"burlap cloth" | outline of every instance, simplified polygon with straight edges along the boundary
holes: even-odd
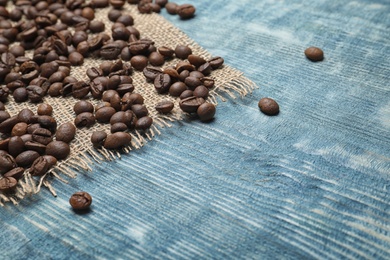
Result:
[[[122,153],[127,153],[144,145],[156,135],[161,133],[161,128],[170,126],[170,122],[183,119],[185,115],[179,107],[179,99],[171,96],[158,94],[152,84],[146,82],[142,72],[134,72],[132,76],[135,88],[134,92],[139,93],[144,97],[146,106],[154,121],[152,127],[146,132],[134,131],[130,133],[132,137],[131,145],[119,151],[112,151],[104,149],[97,149],[92,146],[90,139],[91,133],[96,130],[103,130],[110,133],[110,125],[97,123],[93,127],[78,129],[75,139],[71,143],[71,153],[67,159],[58,162],[56,166],[43,176],[39,178],[33,177],[26,171],[19,183],[15,193],[10,195],[0,193],[0,206],[9,201],[16,204],[25,197],[39,192],[42,186],[47,187],[55,197],[56,193],[51,183],[57,179],[66,182],[69,177],[76,178],[77,172],[90,170],[93,163],[98,163],[105,160],[114,160],[120,158]],[[165,46],[174,48],[178,45],[187,45],[191,47],[193,54],[199,55],[207,59],[213,56],[202,48],[181,31],[159,14],[140,14],[135,6],[126,3],[123,13],[131,14],[134,19],[134,25],[141,33],[141,37],[152,39],[156,47]],[[217,98],[224,100],[223,96],[234,98],[238,95],[243,96],[252,91],[255,86],[253,82],[243,76],[243,73],[225,65],[220,69],[213,71],[211,75],[215,80],[216,85],[210,92],[209,101],[217,105]],[[78,100],[71,97],[54,97],[46,96],[43,102],[50,104],[53,108],[53,115],[59,125],[66,122],[73,122],[75,117],[73,106]],[[81,80],[89,81],[85,73],[88,68],[98,65],[103,61],[95,58],[85,58],[83,66],[71,68],[71,75]],[[29,102],[16,103],[10,95],[6,108],[12,117],[24,108],[29,108],[33,111],[37,112],[37,105]],[[172,112],[166,115],[158,114],[154,108],[157,103],[163,99],[174,101],[175,107]],[[108,20],[107,14],[110,8],[96,9],[95,19],[105,22],[105,30],[110,36],[112,22]],[[178,63],[178,58],[165,63],[163,68]],[[89,101],[95,104],[101,101],[90,98]],[[33,56],[31,52],[26,55]]]

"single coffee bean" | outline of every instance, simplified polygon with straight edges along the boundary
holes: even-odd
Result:
[[[51,116],[43,115],[37,117],[37,121],[40,125],[43,128],[48,129],[53,135],[56,131],[57,127],[57,123],[55,119]]]
[[[63,87],[63,83],[57,82],[52,84],[51,84],[48,90],[48,94],[52,97],[56,97],[61,95],[61,91]]]
[[[13,95],[15,102],[19,103],[24,102],[28,100],[28,93],[26,88],[22,87],[21,87],[14,90],[12,95]]]
[[[0,191],[5,193],[13,191],[16,188],[17,184],[17,180],[15,178],[11,177],[4,177],[0,179]]]
[[[45,145],[49,144],[52,140],[52,136],[51,132],[47,129],[43,128],[36,128],[32,133],[32,137],[33,141],[37,142],[41,144]]]
[[[93,68],[88,68],[86,72],[87,75],[90,80],[92,80],[98,77],[103,76],[103,71],[99,68],[91,67]]]
[[[211,58],[208,62],[214,70],[219,68],[223,65],[224,61],[225,60],[221,57],[214,57],[212,58]]]
[[[322,50],[320,48],[316,47],[310,47],[306,49],[304,53],[305,53],[306,57],[310,60],[315,62],[316,61],[322,61],[324,58],[324,54]]]
[[[39,154],[43,154],[44,153],[46,149],[46,145],[40,143],[35,141],[28,141],[26,142],[25,143],[25,148],[28,150],[32,150],[38,152]]]
[[[129,129],[133,129],[135,125],[137,118],[133,111],[129,110],[125,111],[120,111],[116,113],[111,117],[110,122],[111,125],[116,123],[119,122],[125,123]]]
[[[68,144],[64,142],[60,141],[51,141],[46,147],[46,155],[50,155],[54,157],[58,160],[65,159],[70,153],[70,148]]]
[[[131,141],[131,137],[130,134],[123,132],[118,132],[108,135],[104,142],[104,148],[109,149],[118,149],[124,146],[125,146],[129,145]]]
[[[204,58],[203,58],[197,55],[190,54],[188,57],[188,61],[193,65],[196,67],[198,67],[207,62],[206,61]]]
[[[170,101],[166,100],[163,100],[156,104],[155,109],[160,113],[165,114],[171,112],[174,107],[174,103]]]
[[[172,58],[175,52],[174,51],[174,50],[168,47],[164,46],[162,46],[157,49],[159,53],[165,57],[166,58]]]
[[[23,122],[20,122],[18,123],[13,127],[11,132],[11,136],[21,136],[27,133],[27,129],[28,125],[27,124]]]
[[[187,87],[185,83],[179,81],[172,84],[169,89],[169,94],[172,96],[177,97],[181,95],[186,89],[187,91]]]
[[[84,127],[90,127],[95,124],[96,118],[95,120],[95,116],[92,113],[88,112],[84,112],[77,115],[74,121],[75,126],[79,128]]]
[[[37,158],[36,158],[33,163],[29,169],[29,173],[33,176],[43,176],[48,170],[50,165],[49,164],[45,157],[41,156]]]
[[[138,41],[130,42],[129,49],[132,55],[141,55],[146,53],[150,46],[150,44],[151,43],[139,40]]]
[[[176,11],[178,6],[177,4],[172,2],[168,2],[165,6],[166,9],[169,14],[174,15],[178,13]]]
[[[115,9],[111,9],[108,13],[108,17],[111,22],[115,22],[122,14],[123,13],[119,10]]]
[[[182,61],[177,63],[175,68],[176,70],[179,74],[180,75],[182,71],[185,71],[186,70],[190,72],[196,69],[195,68],[192,64],[189,64],[191,63],[184,61]]]
[[[80,99],[86,97],[90,91],[90,85],[87,83],[83,81],[79,81],[75,83],[73,83],[72,88],[72,96],[75,98]]]
[[[182,19],[188,19],[193,17],[195,13],[196,10],[194,6],[190,4],[184,4],[177,6],[176,11],[176,12],[180,17]]]
[[[199,117],[201,121],[208,121],[214,118],[216,111],[215,105],[214,105],[210,103],[202,103],[198,108],[196,112]]]
[[[54,157],[50,155],[44,155],[43,157],[48,163],[49,164],[49,168],[54,167],[52,166],[56,165],[57,161],[58,160]]]
[[[96,120],[101,123],[108,123],[113,115],[117,112],[116,111],[113,107],[109,106],[111,107],[103,107],[96,111],[95,116]]]
[[[18,113],[17,118],[18,118],[20,122],[24,122],[28,124],[32,122],[34,114],[35,113],[30,110],[31,109],[26,108],[24,109],[23,109]]]
[[[158,93],[164,93],[168,91],[171,85],[171,77],[167,74],[161,74],[157,75],[154,81],[154,86]]]
[[[53,109],[51,105],[44,103],[43,104],[39,104],[37,110],[37,114],[40,115],[46,115],[51,116],[53,111]]]
[[[91,136],[91,140],[92,144],[96,147],[103,146],[105,140],[107,136],[107,133],[103,131],[94,131]]]
[[[163,73],[167,74],[173,79],[179,79],[179,74],[175,68],[169,67],[167,68],[165,68],[163,72]]]
[[[9,113],[7,111],[1,110],[0,111],[0,123],[11,117]]]
[[[182,100],[193,96],[193,91],[188,89],[188,90],[183,91],[180,95],[179,98]]]
[[[195,113],[200,105],[206,102],[205,101],[203,98],[193,96],[181,100],[179,103],[180,108],[185,112],[190,113]]]
[[[194,77],[200,79],[204,77],[204,74],[199,71],[192,71],[189,73],[189,77]]]
[[[175,49],[175,53],[176,57],[178,57],[180,59],[187,59],[190,54],[192,54],[192,51],[190,47],[183,45],[177,45]]]
[[[152,52],[151,54],[150,52],[149,58],[148,56],[149,62],[150,64],[154,66],[161,66],[163,65],[165,61],[164,56],[157,52]]]
[[[133,56],[130,61],[131,64],[136,70],[141,71],[148,65],[148,58],[142,55],[135,55],[137,56]]]
[[[123,132],[127,130],[128,128],[126,124],[124,123],[119,122],[117,123],[116,123],[112,125],[111,126],[111,130],[110,128],[111,133],[119,132]]]
[[[92,198],[91,195],[86,192],[82,191],[74,193],[71,197],[70,196],[69,202],[72,208],[77,211],[84,210],[88,209],[90,206],[92,202]]]
[[[74,139],[76,132],[76,128],[73,123],[69,122],[65,123],[64,123],[58,127],[58,128],[55,135],[57,141],[62,141],[68,143],[69,143]]]
[[[81,101],[77,101],[74,106],[73,109],[76,114],[76,115],[80,114],[84,112],[88,112],[93,113],[94,111],[94,107],[92,103],[88,101],[84,100],[79,100]]]
[[[1,153],[0,151],[0,174],[3,174],[17,167],[17,165],[13,156],[6,152],[2,151]]]
[[[201,97],[205,99],[207,99],[207,98],[209,94],[209,89],[202,85],[200,85],[196,87],[193,92],[193,95],[197,97]]]
[[[118,94],[121,96],[122,96],[126,93],[130,93],[134,91],[134,86],[131,84],[121,84],[117,89]]]
[[[24,168],[22,167],[17,167],[7,172],[2,176],[5,177],[11,177],[17,180],[21,179],[21,176],[22,178],[24,172]]]
[[[76,52],[72,52],[69,56],[69,60],[72,66],[80,66],[84,63],[84,59],[83,55],[78,52],[74,51]]]
[[[9,139],[8,150],[9,154],[15,157],[25,150],[24,143],[20,136],[14,136]]]
[[[131,106],[131,109],[137,117],[138,118],[144,117],[145,116],[149,114],[148,110],[145,105],[137,104],[135,104]]]
[[[147,116],[143,116],[137,120],[135,125],[135,129],[140,130],[146,130],[151,127],[152,123],[153,123],[153,119],[151,117]]]
[[[199,79],[201,80],[201,81],[204,86],[209,89],[213,87],[215,83],[214,79],[209,77],[203,77]]]
[[[208,76],[212,71],[213,70],[211,66],[208,62],[207,62],[203,64],[198,68],[198,72],[199,70],[203,75]]]
[[[25,144],[27,141],[32,141],[32,134],[28,134],[26,130],[26,133],[25,134],[20,136],[22,139]]]
[[[18,118],[18,116],[13,116],[9,118],[0,123],[0,132],[3,133],[10,133],[15,125],[21,121]]]
[[[16,162],[18,166],[26,168],[27,167],[31,166],[34,161],[40,156],[38,152],[32,150],[29,150],[22,152],[17,156],[16,155],[15,162]]]
[[[202,83],[199,78],[194,77],[190,76],[185,79],[185,82],[184,82],[186,86],[188,86],[189,89],[194,90],[196,87],[201,85]]]
[[[101,21],[96,20],[92,20],[89,24],[89,29],[92,33],[96,33],[103,32],[105,29],[105,24]]]
[[[260,109],[260,111],[267,115],[274,116],[272,115],[277,115],[279,112],[279,107],[278,103],[274,100],[270,98],[263,98],[258,102],[258,106]]]
[[[104,59],[112,60],[117,59],[120,54],[122,49],[121,49],[119,45],[115,43],[110,43],[103,46],[100,51],[100,56]]]

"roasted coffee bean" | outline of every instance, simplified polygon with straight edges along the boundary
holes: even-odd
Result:
[[[84,112],[77,115],[74,121],[75,126],[79,128],[84,127],[90,127],[95,124],[96,118],[95,120],[95,116],[92,113],[88,112]]]
[[[92,202],[92,198],[91,195],[86,192],[82,191],[74,193],[71,197],[70,196],[69,202],[71,206],[74,210],[79,211],[85,210],[89,208]]]
[[[167,74],[173,79],[179,79],[179,74],[176,70],[175,68],[169,67],[167,68],[165,68],[163,72],[163,73]]]
[[[180,58],[181,59],[187,59],[190,54],[192,54],[192,51],[190,47],[183,45],[177,45],[175,49],[175,53],[176,57]]]
[[[28,125],[27,124],[23,122],[21,122],[17,123],[12,129],[11,134],[13,136],[21,136],[27,133],[27,129]]]
[[[18,118],[18,116],[13,116],[9,118],[0,123],[0,132],[3,133],[10,133],[15,125],[21,121]]]
[[[104,59],[112,60],[117,59],[120,54],[122,49],[115,43],[110,43],[103,46],[100,51],[100,56]]]
[[[207,62],[203,64],[198,68],[198,72],[199,70],[203,75],[208,76],[212,71],[213,70],[211,66],[208,62]]]
[[[145,56],[141,55],[135,55],[137,56],[133,56],[130,61],[131,64],[136,70],[141,71],[148,65],[148,60]]]
[[[133,111],[127,110],[129,111],[120,111],[115,113],[110,119],[110,123],[111,125],[119,122],[124,123],[128,126],[129,129],[131,129],[134,127],[136,119],[137,119]]]
[[[117,40],[121,40],[128,41],[130,36],[130,32],[127,28],[123,26],[121,26],[113,28],[111,33],[114,41]],[[116,46],[119,47],[121,46]]]
[[[109,122],[111,118],[116,112],[116,111],[113,107],[109,106],[111,107],[103,107],[97,110],[95,114],[95,117],[98,122],[105,123]]]
[[[162,46],[157,49],[160,54],[166,58],[172,58],[175,52],[174,51],[174,50],[168,47],[164,46]]]
[[[7,102],[9,94],[9,89],[3,86],[4,87],[0,87],[0,101],[3,102]],[[4,76],[9,73],[7,72]],[[2,76],[1,78],[3,78]]]
[[[26,168],[27,167],[31,166],[34,161],[40,156],[38,152],[32,150],[28,150],[23,152],[16,156],[15,161],[16,162],[18,166]]]
[[[43,154],[44,153],[46,149],[46,145],[40,143],[35,141],[28,141],[26,142],[25,143],[25,148],[28,150],[32,150],[38,152],[39,154]]]
[[[144,117],[145,116],[149,114],[148,110],[145,105],[137,104],[135,104],[131,106],[131,109],[137,117],[138,118]]]
[[[5,120],[10,118],[10,114],[6,111],[2,110],[0,110],[0,123],[4,121],[5,121]]]
[[[17,118],[18,118],[20,122],[24,122],[28,124],[31,123],[34,115],[34,112],[27,108],[24,109],[23,109],[18,113]]]
[[[108,13],[108,17],[111,22],[115,22],[122,14],[123,13],[119,10],[115,9],[111,9]]]
[[[103,146],[105,140],[107,136],[107,133],[103,131],[94,131],[91,136],[91,140],[92,144],[96,147]]]
[[[180,94],[179,98],[182,100],[186,98],[194,96],[193,95],[193,91],[188,89],[184,91]]]
[[[192,71],[189,73],[189,77],[194,77],[200,79],[204,77],[204,74],[199,71]]]
[[[207,99],[207,98],[209,94],[209,89],[202,85],[200,85],[196,87],[193,92],[193,95],[197,97],[201,97],[205,99]]]
[[[88,41],[87,42],[89,46],[90,51],[94,51],[99,49],[103,46],[103,42],[104,42],[103,38],[101,34],[100,34],[88,39]]]
[[[214,70],[219,68],[223,65],[224,61],[225,60],[221,57],[214,57],[212,58],[211,58],[208,62]]]
[[[173,15],[177,14],[176,10],[178,6],[177,4],[172,2],[168,2],[165,6],[166,9],[169,14]]]
[[[193,96],[181,100],[179,103],[180,108],[185,112],[190,113],[195,113],[200,105],[206,102],[205,101],[203,98]]]
[[[322,50],[320,48],[316,47],[310,47],[306,49],[305,52],[304,51],[306,57],[310,60],[315,62],[318,61],[322,61],[324,58],[324,54]]]
[[[278,103],[274,100],[270,98],[263,98],[258,102],[258,106],[260,109],[260,111],[267,115],[274,116],[272,115],[277,115],[279,112],[279,107]]]
[[[28,93],[26,88],[21,87],[16,89],[15,89],[13,93],[13,95],[15,102],[19,103],[24,102],[28,100]]]
[[[179,75],[179,80],[182,82],[184,82],[186,77],[188,77],[190,73],[190,71],[186,70],[182,70]]]
[[[103,76],[103,71],[99,68],[91,67],[93,68],[88,68],[86,72],[87,76],[92,80],[98,77]]]
[[[88,40],[88,36],[86,32],[84,31],[76,31],[73,36],[72,39],[72,43],[74,47],[76,47],[82,42],[84,42]]]
[[[56,97],[61,95],[61,91],[63,87],[63,83],[57,82],[52,84],[51,84],[48,90],[48,94],[52,97]]]
[[[43,104],[39,104],[37,110],[37,114],[40,115],[46,115],[51,116],[53,111],[53,109],[51,105],[44,103]]]
[[[161,113],[165,114],[171,112],[174,107],[174,103],[170,101],[166,100],[163,100],[156,104],[155,108],[159,113]]]
[[[193,17],[196,11],[195,7],[193,5],[189,4],[181,4],[183,5],[179,5],[176,9],[176,13],[180,16],[181,19],[188,19]]]
[[[11,177],[17,180],[21,179],[23,175],[24,171],[24,168],[22,167],[17,167],[7,172],[2,176],[5,177]]]
[[[17,167],[17,165],[13,156],[6,152],[0,150],[0,174],[3,174]]]
[[[142,117],[137,120],[135,125],[135,129],[140,130],[146,130],[151,127],[152,123],[153,123],[153,119],[152,118],[148,116],[143,116],[145,117]]]
[[[69,60],[72,66],[80,66],[84,63],[84,59],[83,55],[76,51],[74,52],[72,52],[69,56]]]
[[[109,70],[110,73],[112,73],[120,70],[123,69],[123,62],[120,60],[115,61],[117,62],[113,62]]]
[[[51,141],[46,147],[46,155],[50,155],[54,157],[58,160],[65,159],[70,153],[70,148],[68,144],[62,141]]]
[[[93,113],[94,111],[94,107],[92,103],[88,101],[84,100],[79,100],[81,101],[77,101],[74,106],[73,109],[76,114],[76,115],[80,114],[84,112],[88,112]]]
[[[49,144],[52,140],[52,134],[48,129],[42,128],[36,128],[32,133],[32,137],[33,141],[40,143],[44,145],[45,145]]]
[[[0,191],[4,193],[11,192],[16,188],[17,184],[17,180],[15,178],[11,177],[4,177],[0,179]]]
[[[89,23],[89,29],[92,33],[96,33],[103,32],[105,29],[105,25],[102,21],[94,20]]]
[[[5,110],[5,106],[3,102],[0,101],[0,111],[4,111]],[[1,119],[0,121],[1,123]]]
[[[164,56],[157,52],[154,52],[150,53],[150,54],[148,58],[150,64],[154,66],[161,66],[163,65],[165,61]]]
[[[150,43],[144,41],[138,40],[140,41],[131,42],[129,46],[130,51],[132,55],[136,55],[145,54],[148,49],[149,49],[150,45]]]
[[[155,78],[154,82],[154,86],[158,93],[164,93],[168,91],[171,85],[171,79],[169,75],[167,74],[160,74]]]
[[[119,122],[114,124],[112,124],[110,129],[111,133],[119,132],[123,132],[127,130],[128,128],[126,124],[124,123]]]
[[[90,51],[90,47],[87,41],[83,41],[78,44],[76,49],[78,53],[79,52],[82,56],[83,54],[83,57],[87,57],[90,54],[89,49]]]
[[[109,102],[112,108],[113,107],[117,111],[121,110],[121,98],[117,92],[116,94],[111,97],[109,101]]]
[[[1,54],[0,59],[2,63],[8,66],[14,66],[16,62],[15,60],[15,56],[11,53],[10,52],[6,52]]]
[[[210,103],[202,103],[198,108],[196,112],[199,117],[201,121],[208,121],[214,118],[216,111],[215,105],[214,105]]]
[[[20,136],[22,139],[25,144],[27,141],[32,141],[32,134],[28,134],[26,130],[26,133],[25,134]]]
[[[104,92],[102,98],[103,101],[110,102],[110,101],[112,98],[113,97],[119,94],[117,92],[116,90],[108,90]]]
[[[162,70],[159,68],[149,67],[147,67],[143,69],[143,74],[147,80],[151,81],[155,81],[153,80],[155,79],[157,75],[162,74]]]
[[[62,141],[68,143],[69,143],[74,139],[76,132],[76,128],[73,123],[67,122],[68,123],[64,123],[58,127],[58,128],[55,135],[57,141]]]
[[[8,146],[10,137],[7,138],[3,140],[0,140],[0,153],[1,153],[3,149],[3,152],[8,150]]]
[[[25,50],[22,46],[18,45],[14,45],[9,48],[9,52],[13,54],[16,57],[14,58],[18,57],[26,55],[25,54]]]
[[[102,96],[105,89],[101,82],[93,81],[90,84],[90,90],[92,97],[96,99],[100,99]]]
[[[193,65],[196,67],[198,67],[207,62],[206,61],[204,58],[203,58],[197,55],[190,54],[188,57],[188,61]]]
[[[185,82],[184,82],[186,86],[188,86],[189,89],[194,90],[196,87],[201,85],[202,83],[199,78],[194,77],[190,76],[185,79]]]
[[[121,82],[120,76],[119,75],[115,75],[115,76],[110,77],[108,81],[107,88],[109,89],[116,90]]]
[[[54,157],[50,155],[44,155],[43,157],[48,163],[49,164],[49,168],[54,167],[52,166],[56,165],[57,161],[58,160]]]
[[[29,173],[33,176],[43,176],[48,170],[50,165],[49,164],[45,157],[41,156],[37,158],[36,158],[33,163],[29,169]]]
[[[195,68],[192,64],[189,64],[191,63],[184,61],[182,61],[177,63],[175,68],[176,70],[179,74],[180,75],[182,71],[185,71],[186,70],[190,72],[196,69]]]
[[[28,134],[32,134],[36,129],[41,128],[40,124],[38,123],[32,123],[28,125],[27,132]]]
[[[72,96],[75,98],[79,99],[83,98],[88,95],[88,94],[90,91],[90,85],[87,83],[83,81],[79,81],[75,83],[74,83],[72,87]]]
[[[38,120],[37,120],[41,127],[47,129],[53,134],[56,132],[57,127],[57,123],[55,119],[51,116],[43,115],[42,116],[38,116]]]
[[[129,145],[131,141],[131,137],[130,134],[123,132],[117,132],[107,136],[104,142],[104,148],[109,149],[118,149],[125,146]]]
[[[8,153],[14,157],[15,157],[20,154],[20,153],[24,151],[24,149],[25,149],[23,140],[18,136],[14,136],[9,139],[8,148]]]
[[[134,91],[134,86],[131,84],[121,84],[117,89],[118,94],[121,96],[122,96],[126,93],[130,93]]]
[[[207,77],[203,77],[199,79],[201,80],[201,81],[204,86],[209,89],[213,87],[215,83],[214,79]]]

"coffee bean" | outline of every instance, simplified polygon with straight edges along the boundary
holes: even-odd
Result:
[[[15,157],[20,154],[20,153],[24,151],[24,149],[25,149],[23,140],[18,136],[14,136],[9,139],[8,150],[9,154]]]
[[[21,121],[18,118],[18,116],[13,116],[9,118],[0,123],[0,132],[3,133],[10,133],[15,125]]]
[[[45,145],[49,144],[52,140],[52,136],[51,132],[47,129],[43,128],[36,128],[32,133],[32,137],[33,141],[37,142],[41,144]]]
[[[193,65],[196,67],[198,67],[207,62],[206,61],[205,59],[201,57],[196,55],[190,54],[188,57],[188,61]]]
[[[171,85],[171,79],[169,75],[167,74],[160,74],[158,75],[157,75],[154,81],[154,86],[158,93],[164,93],[168,91]]]
[[[176,70],[179,74],[180,75],[182,71],[186,70],[191,72],[191,71],[195,70],[195,67],[191,64],[190,63],[185,61],[180,61],[182,62],[177,63],[175,68]]]
[[[147,116],[142,116],[144,117],[139,118],[136,123],[135,125],[135,129],[140,130],[146,130],[151,127],[152,123],[153,123],[153,119],[151,117]]]
[[[71,65],[76,66],[80,66],[84,63],[84,59],[83,55],[82,55],[79,53],[75,51],[76,52],[72,52],[69,56],[69,60],[71,64]]]
[[[129,145],[131,141],[131,137],[130,134],[123,132],[118,132],[108,135],[104,142],[104,148],[109,149],[118,149],[124,146],[125,146]]]
[[[144,117],[145,116],[149,114],[148,110],[145,105],[137,104],[135,104],[131,106],[131,109],[137,117],[138,118]]]
[[[39,104],[37,110],[37,114],[40,115],[46,115],[51,116],[53,111],[53,109],[51,105],[43,103],[44,104]]]
[[[86,97],[90,91],[90,85],[87,83],[83,81],[79,81],[75,83],[73,83],[72,88],[72,96],[75,98],[80,99]]]
[[[258,105],[260,109],[264,114],[269,115],[271,116],[276,115],[279,113],[279,107],[278,103],[274,100],[270,98],[262,98],[258,103]]]
[[[173,15],[177,14],[176,10],[178,6],[177,4],[172,2],[168,2],[165,6],[166,9],[169,14]]]
[[[5,120],[10,118],[10,114],[6,111],[2,110],[0,110],[0,123],[4,121],[5,121]]]
[[[196,112],[199,117],[201,121],[208,121],[214,118],[215,112],[216,114],[216,109],[214,105],[210,103],[202,103],[198,108]]]
[[[105,140],[107,136],[107,133],[103,131],[94,131],[91,136],[91,140],[92,144],[96,147],[103,146]]]
[[[209,94],[209,89],[202,85],[200,85],[196,87],[193,92],[193,95],[197,97],[201,97],[205,99],[207,99],[207,98]]]
[[[200,79],[204,77],[204,74],[199,71],[192,71],[189,73],[189,77],[194,77]]]
[[[6,152],[0,150],[0,174],[3,174],[17,167],[17,165],[13,156]]]
[[[158,52],[166,58],[172,58],[175,52],[174,51],[174,50],[168,47],[164,46],[158,48]]]
[[[32,150],[29,150],[22,152],[17,156],[16,155],[15,162],[16,162],[18,166],[26,168],[27,167],[31,166],[34,161],[40,156],[38,152]]]
[[[69,202],[71,206],[74,210],[79,211],[85,210],[89,208],[92,202],[92,198],[91,195],[86,192],[82,191],[74,193],[71,197],[70,196]]]
[[[115,9],[111,9],[108,13],[108,17],[111,22],[115,22],[122,14],[123,13],[119,10]]]
[[[20,122],[24,122],[28,124],[32,122],[34,114],[30,109],[27,108],[20,110],[17,116],[17,118],[18,118]]]
[[[27,129],[28,125],[27,124],[23,122],[21,122],[17,123],[12,129],[11,134],[13,136],[21,136],[27,133]]]
[[[322,50],[320,48],[316,47],[310,47],[306,49],[305,52],[304,51],[306,57],[310,60],[315,62],[316,61],[322,61],[324,58],[324,54]]]
[[[188,98],[193,96],[193,91],[191,90],[186,90],[182,92],[179,97],[181,100]]]
[[[133,129],[135,125],[137,118],[134,113],[133,111],[129,110],[125,111],[120,111],[116,113],[112,116],[110,120],[110,124],[112,125],[119,122],[125,123],[129,129]]]
[[[56,97],[61,95],[61,91],[63,87],[63,83],[57,82],[52,84],[51,84],[48,90],[48,94],[52,97]]]
[[[119,132],[123,132],[127,130],[128,127],[127,126],[125,123],[117,122],[119,123],[116,123],[112,125],[111,126],[111,130],[110,128],[111,133]]]
[[[160,113],[166,114],[167,113],[171,112],[174,107],[174,103],[170,101],[166,100],[163,100],[156,104],[155,109]]]
[[[103,107],[96,111],[95,116],[97,121],[103,123],[108,123],[113,115],[117,112],[116,111],[113,107]]]
[[[192,54],[192,51],[190,47],[182,45],[177,45],[175,49],[175,53],[176,57],[178,57],[180,59],[187,59],[190,54]]]
[[[185,82],[184,82],[186,86],[188,86],[189,89],[194,90],[196,87],[201,85],[202,83],[199,78],[194,77],[190,76],[185,79]]]
[[[132,42],[130,43],[129,48],[130,51],[132,55],[138,55],[145,54],[148,49],[149,49],[150,45],[150,43],[144,41],[138,40],[139,41]]]
[[[38,116],[37,120],[41,127],[48,129],[53,135],[56,131],[57,127],[57,123],[55,119],[51,116],[43,115],[39,116]]]
[[[148,60],[145,56],[139,55],[135,55],[137,56],[133,56],[130,61],[131,64],[136,70],[141,71],[148,65]]]
[[[5,177],[11,177],[17,180],[21,179],[21,176],[22,178],[24,172],[24,168],[22,167],[17,167],[7,172],[2,176]]]
[[[75,126],[79,128],[84,127],[90,127],[95,124],[96,118],[95,120],[95,116],[92,113],[88,112],[84,112],[77,115],[74,121]]]
[[[163,65],[165,61],[164,56],[157,52],[153,52],[149,55],[148,60],[149,58],[149,63],[154,66],[161,66]]]
[[[50,165],[46,159],[42,156],[36,158],[33,163],[29,169],[29,173],[33,176],[43,176],[48,170],[50,166]]]
[[[100,51],[100,56],[104,59],[112,60],[117,59],[120,54],[122,49],[115,43],[110,43],[103,46]]]
[[[206,102],[205,101],[203,98],[193,96],[181,100],[179,103],[180,108],[185,112],[190,113],[195,113],[200,105]]]
[[[88,68],[86,72],[87,76],[92,80],[98,77],[103,76],[103,71],[99,68],[91,67],[93,68]]]
[[[5,193],[13,191],[16,188],[17,184],[17,180],[15,178],[11,177],[4,177],[0,179],[0,191]]]
[[[201,81],[204,86],[209,89],[213,87],[215,83],[214,79],[212,78],[207,77],[204,77],[200,78]]]
[[[172,67],[168,67],[169,68],[165,68],[163,71],[163,73],[167,74],[173,79],[179,79],[179,74],[176,70],[176,69]]]
[[[96,33],[103,32],[105,29],[105,24],[101,21],[96,20],[92,20],[89,24],[89,29],[92,33]]]
[[[212,58],[211,58],[208,62],[214,70],[219,68],[223,65],[224,61],[225,60],[221,57],[214,57]]]
[[[46,149],[46,145],[40,143],[35,141],[28,141],[26,142],[25,143],[25,148],[28,150],[32,150],[38,152],[39,154],[43,154],[44,153]]]
[[[54,157],[58,160],[65,159],[70,153],[70,148],[68,144],[62,141],[51,141],[46,147],[46,155],[50,155]]]
[[[207,76],[212,72],[212,68],[210,64],[207,62],[203,64],[198,68],[198,72],[199,70],[203,75]]]
[[[69,122],[65,123],[64,123],[58,127],[58,128],[55,135],[57,141],[62,141],[68,143],[69,143],[74,139],[76,132],[76,128],[73,123]]]
[[[180,96],[186,89],[187,91],[187,87],[185,83],[179,81],[172,84],[169,89],[169,94],[175,97]]]

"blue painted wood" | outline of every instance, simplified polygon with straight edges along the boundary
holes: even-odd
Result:
[[[196,120],[176,122],[140,150],[133,151],[118,161],[94,165],[92,173],[82,172],[67,184],[56,181],[52,183],[59,196],[54,198],[46,189],[15,207],[8,205],[0,210],[0,246],[3,259],[127,259],[131,258],[168,259],[390,259],[390,237],[389,195],[390,175],[390,100],[389,85],[390,3],[386,1],[300,1],[247,0],[237,1],[196,1],[198,14],[194,20],[181,21],[175,16],[161,13],[212,54],[223,56],[228,64],[243,72],[260,87],[247,97],[219,103],[216,119],[207,125]],[[69,207],[67,199],[75,190],[87,190],[94,198],[90,214],[77,215]],[[258,112],[257,103],[262,96],[272,97],[280,103],[281,113],[275,117],[268,117]],[[309,62],[302,53],[310,45],[320,46],[325,52],[325,61],[317,63]]]

